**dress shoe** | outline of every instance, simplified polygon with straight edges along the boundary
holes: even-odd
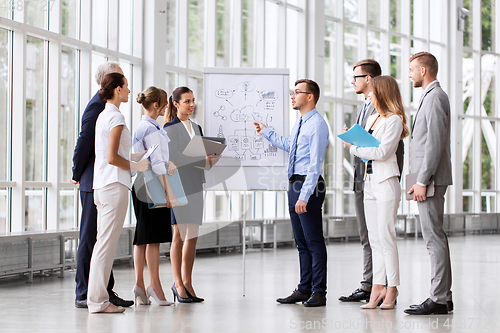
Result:
[[[137,304],[145,305],[149,305],[151,303],[149,299],[149,297],[144,290],[137,285],[135,285],[133,289],[134,299],[135,304],[137,307]]]
[[[167,300],[160,300],[158,296],[156,294],[154,290],[151,286],[148,286],[147,290],[147,294],[153,298],[156,301],[158,305],[163,306],[167,306],[175,304],[174,302],[170,302]]]
[[[397,302],[397,298],[400,292],[396,291],[396,297],[392,303],[385,303],[385,300],[384,301],[380,306],[380,309],[385,310],[389,310],[394,309],[395,306]]]
[[[383,301],[386,295],[387,289],[385,288],[383,288],[379,295],[377,297],[374,302],[369,302],[366,304],[361,306],[362,309],[373,309],[377,308],[378,305],[379,307],[380,302]]]
[[[447,301],[447,306],[448,312],[452,312],[454,309],[454,305],[453,301]],[[410,305],[409,308],[412,309],[419,307],[421,305],[415,304],[414,305]]]
[[[87,300],[85,299],[83,300],[75,300],[75,307],[78,308],[88,308],[87,305]]]
[[[126,310],[122,307],[113,305],[111,302],[105,309],[95,312],[92,313],[122,313]]]
[[[439,304],[434,302],[429,298],[421,304],[416,307],[404,310],[405,313],[412,315],[420,315],[441,314],[447,314],[448,312],[448,308],[446,304]]]
[[[354,291],[348,296],[342,296],[337,300],[344,302],[354,302],[365,301],[369,301],[370,297],[370,293],[369,291],[365,291],[359,288]]]
[[[109,297],[109,302],[118,307],[129,307],[133,305],[134,303],[134,301],[130,300],[125,300],[119,297],[117,293],[113,291],[109,292],[108,291]]]
[[[293,304],[299,302],[304,302],[308,300],[310,298],[311,294],[307,294],[302,292],[297,289],[295,289],[292,293],[292,294],[287,297],[283,298],[279,298],[276,300],[278,303],[285,304]]]
[[[192,301],[193,302],[203,302],[204,300],[204,298],[199,298],[201,297],[194,296],[191,294],[189,292],[186,288],[185,290],[187,295]]]
[[[315,307],[326,306],[326,292],[313,292],[308,300],[303,303],[305,307]]]
[[[176,283],[174,283],[171,288],[171,289],[173,293],[174,303],[176,300],[180,303],[192,303],[193,301],[192,299],[188,297],[186,298],[181,297],[177,291],[175,284]]]

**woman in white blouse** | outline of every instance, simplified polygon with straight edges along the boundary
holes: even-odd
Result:
[[[124,308],[115,306],[109,302],[109,296],[106,289],[114,259],[117,245],[127,211],[131,178],[131,170],[142,171],[147,169],[148,160],[137,162],[128,160],[131,146],[131,137],[124,118],[119,109],[122,102],[127,102],[130,92],[126,78],[121,73],[110,73],[103,78],[99,92],[99,96],[102,100],[107,101],[105,108],[96,120],[95,141],[94,188],[94,201],[97,207],[97,238],[92,255],[90,268],[87,300],[89,313],[112,313],[123,312]]]
[[[168,144],[170,140],[167,134],[157,122],[157,117],[165,115],[165,111],[168,104],[167,93],[163,90],[152,86],[140,93],[136,101],[144,107],[144,113],[133,138],[133,149],[137,152],[147,150],[157,144],[160,146],[150,155],[151,170],[159,179],[167,193],[167,207],[150,209],[147,200],[147,194],[144,184],[144,177],[141,173],[136,178],[132,192],[132,200],[137,221],[134,240],[134,263],[136,282],[133,291],[136,304],[138,299],[140,304],[150,304],[149,299],[150,295],[160,306],[175,304],[167,300],[162,287],[159,274],[160,243],[172,242],[171,219],[171,212],[170,207],[175,205],[176,200],[168,183],[166,174],[173,175],[176,170],[175,165],[169,161],[169,148]],[[144,280],[144,267],[146,260],[151,283],[146,290]]]
[[[371,91],[369,95],[372,104],[378,112],[368,118],[365,129],[381,142],[378,147],[358,147],[344,142],[351,155],[369,160],[366,166],[364,194],[364,202],[369,241],[372,249],[373,271],[373,285],[369,303],[360,307],[366,309],[373,309],[377,307],[380,300],[384,299],[381,309],[393,309],[398,294],[397,287],[400,283],[399,272],[399,263],[395,229],[395,223],[397,211],[401,197],[401,190],[398,178],[400,174],[397,162],[396,151],[400,140],[409,135],[404,109],[398,84],[396,80],[389,76],[374,77],[370,82]],[[387,290],[385,287],[387,280]]]

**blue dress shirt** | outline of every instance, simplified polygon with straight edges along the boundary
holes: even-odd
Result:
[[[315,108],[302,116],[302,123],[297,142],[297,148],[295,160],[294,173],[298,175],[305,175],[307,176],[302,187],[299,199],[307,202],[315,189],[318,179],[321,174],[329,137],[328,127],[325,121]],[[286,138],[277,134],[272,130],[265,128],[262,132],[263,137],[279,148],[289,152],[292,144],[293,139],[296,135],[301,118],[297,119],[289,137]]]
[[[149,158],[153,172],[158,175],[163,175],[167,173],[167,164],[169,160],[169,148],[168,143],[170,140],[166,132],[156,121],[147,115],[143,115],[141,120],[133,137],[133,146],[134,152],[140,152],[148,149],[156,144],[160,145],[151,155]]]

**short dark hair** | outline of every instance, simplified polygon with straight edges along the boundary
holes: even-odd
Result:
[[[409,61],[410,63],[417,58],[419,63],[422,67],[426,68],[430,75],[434,77],[437,76],[438,70],[438,64],[437,60],[434,55],[428,52],[422,51],[424,52],[419,52],[415,54],[410,57]]]
[[[353,67],[353,71],[354,71],[356,67],[361,67],[364,73],[372,77],[376,77],[381,75],[382,73],[381,67],[379,63],[376,60],[372,59],[365,59],[357,62]]]
[[[112,99],[114,95],[115,90],[118,86],[123,87],[125,83],[125,77],[123,74],[114,72],[116,73],[110,73],[105,75],[101,82],[101,87],[98,93],[100,100],[106,101]]]
[[[301,83],[306,83],[308,91],[308,92],[312,93],[314,98],[315,103],[316,105],[318,101],[320,96],[320,90],[319,86],[315,81],[308,79],[300,79],[295,82],[295,86]]]

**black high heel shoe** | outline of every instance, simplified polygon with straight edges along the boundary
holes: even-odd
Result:
[[[174,283],[171,288],[171,289],[173,293],[174,302],[176,301],[176,297],[179,303],[192,303],[193,301],[189,296],[186,289],[186,293],[188,294],[188,297],[186,298],[181,297],[178,293],[175,286],[175,283]]]
[[[195,296],[191,295],[187,289],[185,289],[186,293],[188,297],[189,298],[193,301],[191,302],[203,302],[204,300],[204,298],[202,298]]]

